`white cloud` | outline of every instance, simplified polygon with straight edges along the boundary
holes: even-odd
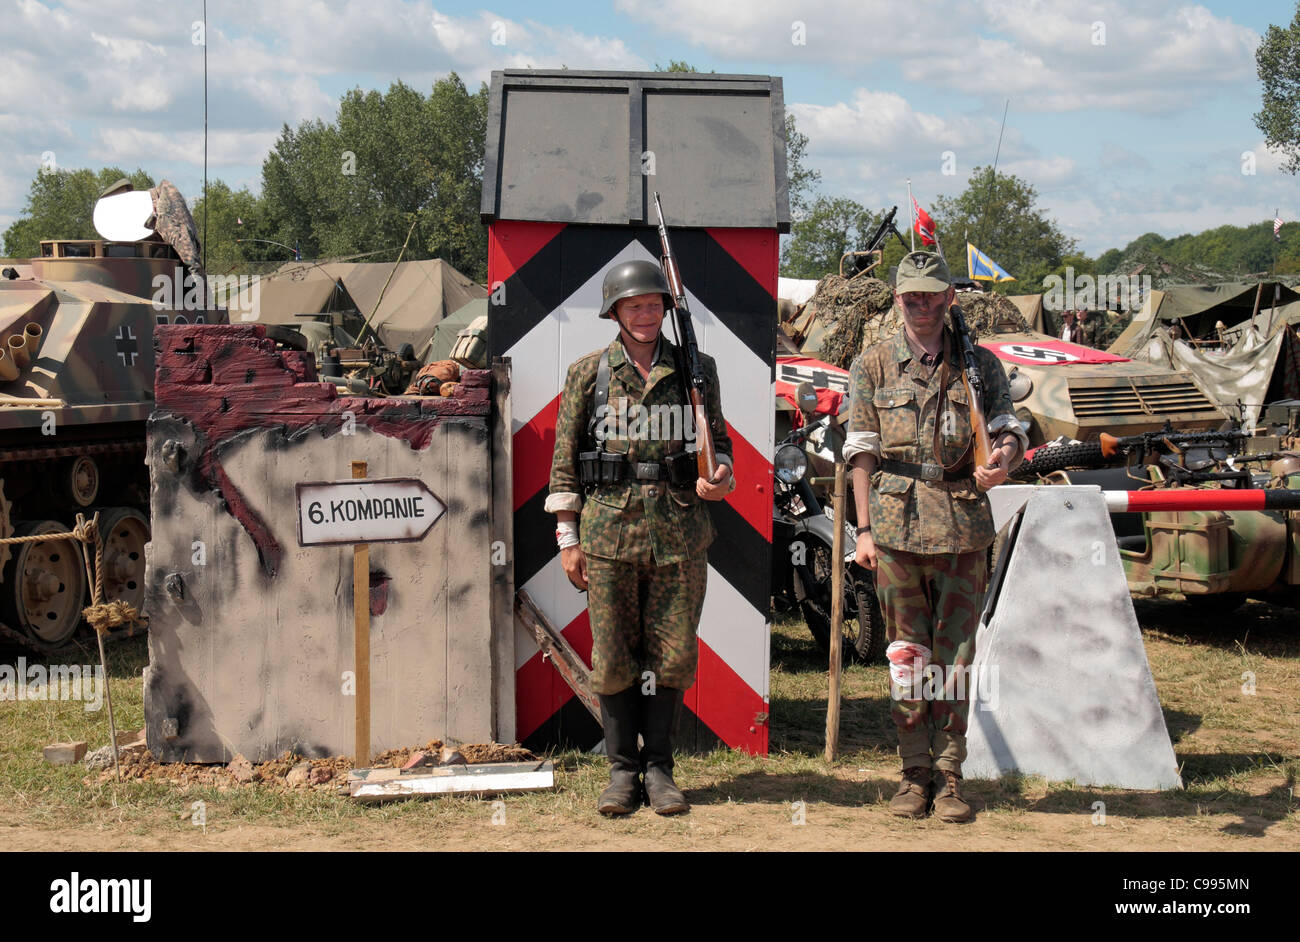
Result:
[[[60,166],[75,167],[110,162],[187,182],[193,192],[202,162],[204,52],[208,60],[209,163],[240,179],[252,178],[283,124],[335,116],[341,85],[383,88],[400,79],[423,93],[453,70],[473,89],[496,69],[520,67],[648,69],[650,65],[618,38],[592,35],[576,27],[513,21],[483,9],[461,14],[426,0],[283,0],[273,5],[254,0],[229,0],[210,10],[205,46],[193,44],[198,5],[155,2],[147,5],[105,4],[96,0],[21,0],[0,38],[0,167],[23,167],[16,184],[0,183],[0,217],[16,217],[42,151],[55,149]]]
[[[618,9],[663,34],[678,37],[704,53],[726,60],[754,60],[834,66],[859,75],[893,66],[907,82],[997,101],[1012,96],[1020,110],[1064,111],[1095,108],[1143,114],[1169,113],[1197,107],[1203,95],[1228,83],[1253,79],[1257,33],[1197,5],[1172,6],[1163,0],[1103,0],[1083,8],[1069,0],[988,0],[900,5],[872,0],[806,0],[794,8],[774,0],[715,0],[704,6],[690,0],[664,0],[651,6],[636,0],[619,0]],[[791,23],[796,17],[806,25],[807,45],[791,44]]]

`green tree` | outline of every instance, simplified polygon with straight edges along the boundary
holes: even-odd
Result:
[[[938,236],[954,274],[968,274],[965,258],[965,245],[968,240],[1018,280],[997,285],[997,290],[1008,294],[1039,290],[1043,278],[1063,265],[1067,255],[1077,254],[1077,242],[1062,232],[1055,220],[1049,218],[1036,208],[1037,191],[1030,183],[1014,175],[998,174],[995,179],[991,167],[975,167],[965,191],[953,197],[942,196],[935,200],[933,214]]]
[[[206,250],[208,272],[212,274],[225,274],[235,271],[245,271],[266,260],[285,261],[293,256],[286,248],[270,244],[266,240],[272,239],[262,201],[245,187],[234,192],[224,181],[210,180],[206,197],[200,196],[193,206],[192,212],[201,235],[203,230],[205,212],[208,235]]]
[[[1263,85],[1261,111],[1254,115],[1255,124],[1264,135],[1268,146],[1281,152],[1285,158],[1284,169],[1293,175],[1300,170],[1300,4],[1298,2],[1295,15],[1289,27],[1269,26],[1256,52],[1257,73]]]
[[[809,211],[814,191],[821,178],[821,172],[807,167],[805,160],[809,140],[807,136],[798,131],[794,115],[787,112],[785,118],[786,146],[786,170],[790,207],[793,218],[797,220],[803,218]]]
[[[837,271],[841,257],[845,252],[863,247],[874,226],[873,215],[864,207],[851,199],[818,197],[805,216],[793,223],[791,237],[784,249],[781,268],[782,276],[794,278],[820,278],[829,273]]]
[[[40,169],[31,185],[23,214],[4,231],[4,255],[14,258],[27,258],[39,256],[39,241],[49,239],[99,239],[92,222],[94,206],[104,190],[123,177],[129,178],[136,189],[148,189],[154,186],[154,180],[140,168],[130,175],[116,167],[106,167],[97,172],[89,169]]]
[[[654,66],[654,71],[659,72],[669,72],[698,73],[700,70],[684,61],[678,60],[671,60],[667,66],[663,66],[656,62]],[[716,73],[716,70],[709,70],[710,74]]]
[[[263,165],[263,196],[270,239],[301,247],[304,257],[340,256],[391,249],[371,259],[394,258],[410,233],[405,259],[440,257],[475,280],[486,280],[487,235],[478,217],[487,111],[487,85],[471,95],[455,72],[436,83],[428,97],[398,81],[385,93],[354,89],[343,95],[335,122],[305,121],[294,130],[286,125]]]

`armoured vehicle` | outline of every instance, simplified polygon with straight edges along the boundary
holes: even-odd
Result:
[[[78,513],[100,512],[106,600],[122,599],[139,608],[144,596],[144,550],[148,539],[148,472],[144,462],[146,421],[152,408],[154,377],[153,326],[159,322],[225,322],[225,312],[208,310],[193,274],[201,274],[195,225],[178,191],[165,180],[150,191],[131,191],[129,184],[112,187],[96,206],[96,227],[105,238],[90,240],[46,240],[29,264],[5,267],[0,282],[0,509],[0,537],[69,531]],[[65,645],[76,633],[90,596],[78,543],[66,541],[0,545],[0,640],[47,652]]]
[[[1222,612],[1232,611],[1250,597],[1300,608],[1300,513],[1293,511],[1235,510],[1131,513],[1115,513],[1110,516],[1131,594],[1142,597],[1180,596]],[[1234,429],[1187,433],[1170,429],[1123,438],[1102,435],[1097,442],[1037,450],[1018,475],[1045,484],[1094,484],[1105,490],[1277,487],[1300,490],[1300,404],[1290,402],[1266,409],[1262,436]]]

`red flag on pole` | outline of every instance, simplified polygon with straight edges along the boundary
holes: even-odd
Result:
[[[934,235],[934,224],[932,219],[913,197],[913,202],[916,216],[915,229],[925,246],[933,246],[937,244]]]

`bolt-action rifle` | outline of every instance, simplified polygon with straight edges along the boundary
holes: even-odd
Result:
[[[963,383],[970,401],[971,419],[974,435],[974,460],[977,467],[996,467],[996,461],[991,461],[992,447],[983,405],[983,383],[973,342],[959,306],[954,304],[948,309],[963,361]]]
[[[693,413],[697,448],[697,469],[699,476],[711,482],[717,469],[716,451],[706,405],[707,382],[678,266],[671,247],[658,192],[653,194],[658,221],[658,231],[662,248],[661,263],[674,300],[673,321],[678,343],[685,353],[689,397]]]

